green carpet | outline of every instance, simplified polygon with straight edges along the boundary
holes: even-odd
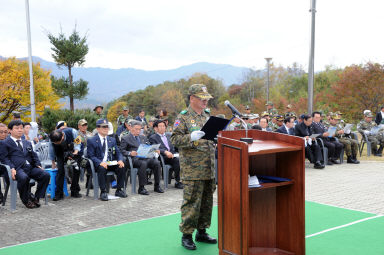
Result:
[[[187,251],[180,245],[181,235],[177,228],[180,221],[180,214],[174,214],[165,216],[96,230],[64,236],[36,242],[0,249],[0,255],[18,255],[22,254],[35,255],[53,254],[58,255],[118,255],[122,254],[145,255],[182,255],[186,254],[211,255],[219,254],[217,245],[197,243],[198,251]],[[321,234],[306,239],[306,249],[308,255],[355,254],[364,254],[375,255],[384,254],[384,217],[371,220]],[[311,234],[373,216],[375,214],[364,213],[310,202],[306,202],[306,235]],[[212,235],[217,237],[217,206],[213,213],[212,225],[208,232]]]

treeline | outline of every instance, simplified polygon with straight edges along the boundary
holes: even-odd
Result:
[[[214,79],[205,74],[198,73],[187,79],[182,79],[175,81],[167,81],[156,86],[149,86],[142,90],[131,92],[108,104],[108,119],[115,120],[120,113],[124,105],[128,105],[130,109],[130,114],[136,116],[140,109],[144,109],[147,115],[156,115],[160,109],[166,109],[172,121],[178,113],[188,105],[188,89],[191,84],[202,83],[206,85],[208,90],[214,97],[209,103],[212,114],[222,113],[229,117],[231,112],[222,104],[226,100],[230,100],[232,104],[238,107],[242,112],[247,104],[253,112],[260,113],[265,110],[266,98],[266,79],[265,72],[250,70],[243,75],[242,80],[239,84],[234,84],[226,88],[220,80]],[[341,111],[345,120],[356,123],[362,118],[362,112],[367,109],[377,113],[384,102],[384,65],[369,62],[365,64],[348,66],[343,69],[327,66],[324,71],[316,73],[314,87],[314,109],[326,113],[330,111]],[[307,104],[308,76],[303,67],[295,63],[291,66],[287,67],[271,65],[270,74],[270,99],[274,104],[279,113],[284,113],[287,104],[292,104],[292,110],[298,114],[307,112]]]

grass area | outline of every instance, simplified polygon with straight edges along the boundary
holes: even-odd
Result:
[[[377,157],[372,155],[368,157],[367,154],[367,146],[365,143],[362,153],[361,158],[359,154],[358,155],[358,160],[361,161],[384,161],[384,157]],[[360,144],[361,140],[361,135],[357,132],[356,132],[358,136],[359,142]],[[346,161],[346,154],[344,154],[344,158]]]

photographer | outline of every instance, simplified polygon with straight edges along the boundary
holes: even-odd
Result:
[[[55,158],[57,163],[58,172],[56,180],[56,187],[55,196],[53,200],[57,201],[64,198],[63,191],[64,180],[65,176],[65,172],[64,165],[67,160],[74,160],[80,164],[79,160],[80,160],[79,152],[81,148],[81,138],[76,130],[72,128],[65,128],[52,131],[49,137],[51,142],[52,148],[50,157],[52,161],[52,168],[55,169],[56,167]],[[74,169],[73,174],[71,188],[71,197],[77,198],[81,197],[80,191],[79,180],[80,173],[79,169]]]

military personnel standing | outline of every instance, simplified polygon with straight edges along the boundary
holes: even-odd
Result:
[[[267,109],[266,111],[269,113],[270,116],[275,115],[279,114],[278,113],[277,109],[274,108],[274,104],[270,101],[269,101],[266,103]]]
[[[103,113],[103,109],[104,109],[102,105],[97,105],[93,110],[98,117],[99,119],[104,118],[105,118],[104,114]]]
[[[377,125],[376,123],[372,121],[373,116],[371,112],[372,111],[366,110],[364,112],[364,120],[360,121],[360,122],[357,127],[358,131],[363,135],[365,134],[370,142],[371,142],[371,149],[374,156],[382,156],[382,152],[384,147],[384,135],[383,131],[375,133],[371,132],[373,128],[377,129]],[[378,150],[377,149],[377,145],[380,144],[380,146]]]
[[[286,111],[284,115],[285,119],[287,117],[291,117],[295,116],[296,118],[296,113],[292,111],[292,105],[290,104],[289,103],[286,107]]]
[[[213,203],[213,194],[216,188],[214,164],[215,156],[215,147],[213,141],[202,139],[204,132],[200,130],[210,117],[209,111],[206,110],[208,102],[212,97],[208,92],[206,86],[202,84],[195,84],[190,86],[189,91],[190,104],[188,108],[180,113],[175,121],[174,128],[171,138],[171,142],[179,149],[181,173],[181,178],[184,185],[183,202],[181,208],[181,222],[178,229],[183,233],[182,240],[182,244],[186,249],[193,250],[197,249],[191,235],[197,229],[195,240],[198,242],[203,242],[213,244],[217,243],[217,240],[206,233],[206,229],[210,227]]]
[[[122,125],[124,124],[126,119],[132,119],[134,118],[130,115],[129,114],[129,108],[130,107],[126,106],[124,107],[123,108],[123,114],[119,115],[118,119],[117,117],[117,122],[118,126]]]
[[[361,163],[357,160],[358,145],[358,141],[349,137],[349,135],[344,133],[344,126],[339,123],[340,119],[341,119],[339,114],[334,113],[330,116],[328,129],[330,127],[334,127],[336,128],[335,137],[338,138],[339,142],[343,144],[347,157],[347,163],[357,164]]]

